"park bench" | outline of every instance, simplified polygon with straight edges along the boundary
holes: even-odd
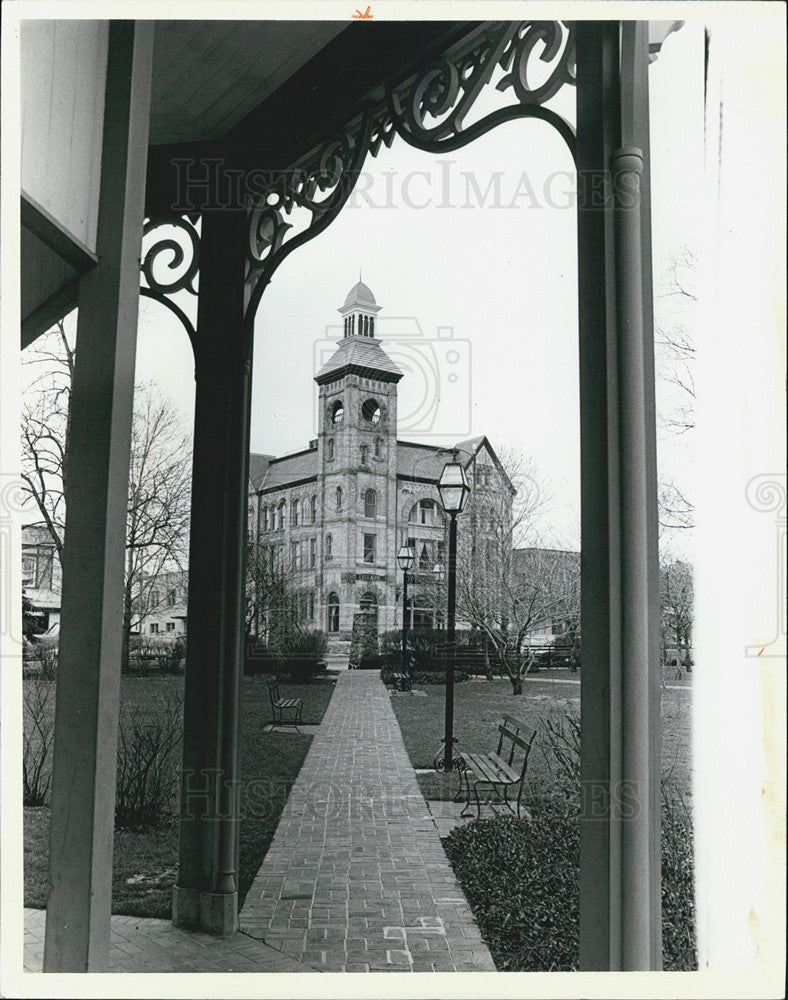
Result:
[[[284,699],[280,696],[278,679],[275,675],[266,678],[273,715],[273,725],[292,725],[297,728],[302,722],[302,715],[303,703],[301,698]],[[284,718],[286,714],[292,718]]]
[[[508,793],[517,786],[516,813],[519,819],[524,781],[531,747],[537,732],[509,715],[504,715],[498,725],[499,738],[496,753],[473,753],[463,752],[459,753],[460,786],[455,800],[459,801],[464,782],[467,803],[460,815],[466,816],[472,802],[476,802],[477,818],[481,815],[482,800],[479,793],[481,788],[489,788],[489,794],[484,803],[502,802],[514,813]],[[519,763],[515,761],[516,756],[521,756]],[[470,788],[473,780],[473,796]]]

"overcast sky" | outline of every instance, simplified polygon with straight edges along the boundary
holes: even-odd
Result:
[[[338,310],[360,273],[381,306],[378,335],[407,374],[400,384],[400,438],[444,444],[486,433],[494,447],[517,448],[533,458],[552,501],[538,529],[547,543],[579,546],[579,447],[576,222],[572,160],[558,133],[544,122],[520,121],[502,125],[464,149],[438,158],[398,141],[365,164],[364,174],[349,204],[327,231],[286,258],[263,298],[256,324],[251,450],[279,454],[300,449],[314,436],[316,387],[312,379],[320,358],[340,332]],[[678,247],[695,245],[702,175],[703,34],[701,25],[689,23],[669,38],[650,72],[652,133],[655,273],[657,289]],[[192,362],[186,336],[160,305],[141,299],[138,377],[159,379],[191,423],[193,408]],[[660,468],[688,488],[688,441],[660,431]],[[574,90],[565,87],[555,105],[574,120]],[[670,323],[671,300],[656,295],[657,323]]]

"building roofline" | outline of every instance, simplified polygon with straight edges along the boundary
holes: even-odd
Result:
[[[298,486],[317,481],[317,474],[310,476],[273,486],[266,487],[262,489],[257,490],[257,495],[261,496],[283,490],[292,488]]]
[[[371,368],[353,363],[349,363],[323,374],[313,376],[314,381],[320,386],[333,382],[349,374],[355,374],[365,378],[371,378],[378,381],[396,384],[404,377],[402,373],[387,372],[378,368]]]

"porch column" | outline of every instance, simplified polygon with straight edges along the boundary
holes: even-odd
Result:
[[[196,389],[184,719],[184,741],[181,797],[179,874],[174,894],[173,923],[217,934],[230,934],[236,929],[238,896],[237,785],[238,695],[243,658],[244,582],[244,551],[246,532],[251,368],[251,339],[244,336],[244,273],[246,218],[244,210],[205,211],[202,220],[198,316],[195,365]]]
[[[661,968],[661,898],[659,772],[660,737],[656,461],[648,161],[647,26],[644,22],[577,22],[578,205],[581,455],[582,578],[581,773],[582,797],[580,865],[580,963],[583,970],[652,970]]]
[[[152,23],[112,20],[109,25],[107,74],[97,238],[98,265],[81,278],[68,459],[67,503],[55,728],[50,839],[50,880],[43,968],[48,972],[98,972],[107,970],[109,955],[113,839],[123,606],[124,558],[139,286],[139,258],[143,222],[153,39]]]

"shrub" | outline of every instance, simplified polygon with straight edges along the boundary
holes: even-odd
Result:
[[[379,670],[385,667],[389,667],[392,672],[394,669],[391,657],[385,654],[372,654],[362,656],[357,665],[356,669],[367,670]]]
[[[155,655],[161,672],[165,674],[179,674],[184,671],[185,643],[184,639],[180,636],[172,640],[162,640],[158,645]]]
[[[247,638],[245,646],[244,674],[249,676],[265,674],[272,674],[276,672],[276,657],[273,650],[260,641],[253,638]]]
[[[118,828],[147,829],[158,825],[173,814],[173,801],[178,782],[181,729],[181,704],[171,696],[161,698],[153,716],[141,717],[137,711],[121,707],[119,732],[115,821]]]
[[[23,735],[23,805],[28,806],[43,806],[47,800],[51,779],[51,755],[54,732],[54,708],[53,703],[54,685],[50,679],[42,673],[31,678],[23,685],[24,718]]]
[[[576,817],[566,816],[562,809],[547,801],[534,814],[530,821],[507,817],[476,821],[455,829],[444,842],[447,854],[499,971],[566,971],[577,968],[579,943],[578,884],[579,866],[579,825]]]
[[[414,684],[444,684],[446,679],[445,668],[431,670],[419,669],[411,669],[409,676]],[[385,684],[394,684],[393,675],[401,672],[401,663],[392,665],[386,664],[381,669],[381,677]],[[461,667],[455,667],[454,678],[456,683],[467,681],[469,677],[467,670]]]
[[[280,640],[275,649],[277,665],[283,672],[288,673],[293,683],[303,683],[325,668],[325,657],[327,649],[327,639],[321,631],[299,631]]]
[[[662,893],[663,967],[665,971],[691,971],[697,968],[695,917],[693,831],[692,817],[682,797],[663,795],[662,824],[662,855],[661,859]]]

